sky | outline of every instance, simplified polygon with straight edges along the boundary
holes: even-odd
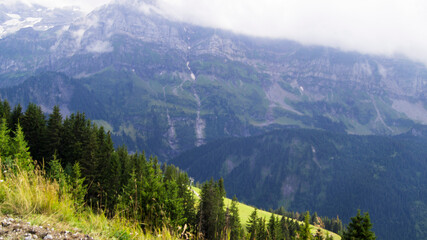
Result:
[[[421,0],[284,0],[157,0],[157,4],[160,11],[169,17],[174,19],[199,25],[230,30],[239,33],[256,36],[294,40],[303,44],[328,46],[347,51],[357,51],[363,53],[390,56],[405,56],[411,59],[427,64],[427,1]],[[54,7],[77,5],[87,12],[109,2],[109,0],[23,0],[28,3],[36,3],[47,6]],[[17,0],[0,0],[0,2],[11,2]]]

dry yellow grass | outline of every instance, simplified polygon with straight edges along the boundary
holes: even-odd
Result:
[[[70,196],[66,194],[60,195],[59,186],[56,182],[46,179],[41,171],[30,172],[22,171],[16,173],[0,172],[0,216],[5,214],[17,216],[36,225],[46,225],[48,224],[56,229],[72,231],[76,229],[97,239],[160,239],[164,240],[169,239],[179,239],[166,228],[161,229],[154,233],[144,233],[139,224],[130,221],[120,217],[109,219],[102,213],[95,213],[88,209],[81,209],[77,211],[74,203]],[[0,163],[0,170],[2,168]]]

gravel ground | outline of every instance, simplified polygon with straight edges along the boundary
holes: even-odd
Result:
[[[20,219],[6,216],[7,217],[0,217],[1,224],[0,225],[0,240],[26,240],[41,239],[45,240],[54,239],[69,240],[73,239],[90,240],[94,239],[84,234],[79,233],[75,233],[67,231],[62,231],[56,230],[48,224],[47,226],[38,226],[32,225],[28,222],[25,222]]]

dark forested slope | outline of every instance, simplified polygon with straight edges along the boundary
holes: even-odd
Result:
[[[408,134],[393,137],[345,135],[313,130],[291,129],[276,131],[263,135],[246,138],[232,138],[212,143],[187,152],[171,161],[181,167],[197,180],[204,181],[212,176],[216,178],[223,177],[229,194],[234,194],[245,202],[266,208],[275,208],[282,206],[291,211],[317,210],[320,215],[334,216],[338,215],[343,219],[348,219],[358,208],[369,211],[374,223],[374,228],[379,239],[425,239],[427,232],[422,226],[427,220],[423,214],[427,209],[425,202],[427,198],[427,175],[424,170],[427,166],[427,142],[421,129],[414,129]]]

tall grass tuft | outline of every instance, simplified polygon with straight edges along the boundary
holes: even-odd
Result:
[[[1,158],[0,161],[0,201],[0,215],[7,214],[19,216],[23,217],[34,224],[50,224],[58,229],[68,229],[77,228],[93,237],[97,239],[118,239],[122,240],[131,239],[179,239],[179,237],[171,232],[165,227],[154,232],[144,232],[140,224],[128,220],[122,217],[117,216],[111,219],[106,217],[104,213],[94,212],[88,208],[82,207],[77,210],[75,201],[71,193],[64,193],[61,189],[57,181],[46,178],[44,172],[40,170],[29,171],[17,169],[9,169],[1,164]]]
[[[66,195],[58,196],[59,188],[58,184],[45,178],[40,170],[30,171],[23,171],[19,169],[13,172],[9,172],[8,169],[0,168],[4,171],[0,174],[0,212],[4,214],[13,214],[20,215],[37,214],[54,215],[61,219],[70,219],[74,216],[73,201]]]

